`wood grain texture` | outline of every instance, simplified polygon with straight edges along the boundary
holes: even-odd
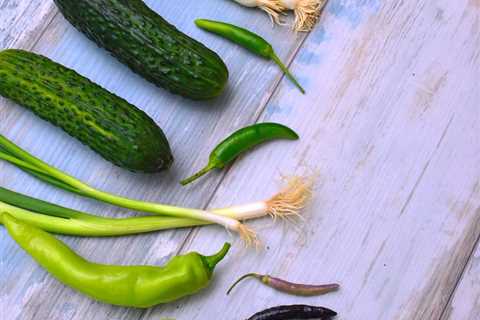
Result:
[[[159,13],[221,54],[232,73],[228,93],[216,101],[196,103],[169,94],[144,81],[79,34],[55,10],[43,16],[22,16],[19,8],[11,13],[19,18],[7,24],[9,31],[0,33],[0,43],[10,46],[35,42],[33,49],[73,68],[145,110],[163,127],[171,143],[177,160],[171,172],[150,176],[130,174],[109,164],[66,135],[12,103],[0,99],[0,132],[41,158],[102,189],[138,198],[199,207],[217,207],[264,199],[278,190],[280,173],[318,175],[315,197],[305,213],[306,223],[298,229],[264,220],[250,224],[260,231],[266,249],[258,252],[243,249],[237,238],[231,256],[220,265],[212,285],[201,294],[167,305],[145,310],[126,309],[96,303],[59,284],[36,265],[0,230],[0,313],[0,319],[157,319],[168,316],[180,319],[242,319],[259,310],[277,304],[298,302],[325,305],[340,311],[340,319],[439,319],[453,292],[480,233],[480,140],[479,91],[478,1],[427,1],[331,0],[317,28],[305,39],[280,28],[272,28],[262,12],[244,9],[224,0],[182,1],[146,1]],[[211,253],[230,237],[219,227],[198,228],[111,239],[62,238],[89,259],[111,263],[163,263],[175,253],[194,250]],[[255,121],[276,121],[289,125],[301,134],[301,143],[274,142],[237,161],[228,171],[213,173],[184,189],[176,182],[205,164],[210,148],[234,129]],[[308,91],[304,97],[271,65],[220,39],[194,28],[192,21],[198,17],[220,19],[258,30],[270,41],[287,62],[294,58],[292,70]],[[342,291],[324,297],[301,299],[279,294],[254,282],[246,282],[226,298],[224,292],[237,275],[250,271],[265,272],[301,282],[341,282]],[[123,215],[127,211],[82,199],[44,185],[0,162],[0,184],[53,202],[100,214]],[[52,5],[50,1],[14,1],[0,2],[23,8]],[[38,31],[26,35],[23,31],[26,24]],[[460,299],[451,301],[459,313]]]
[[[215,208],[227,198],[236,203],[264,197],[274,192],[279,173],[319,172],[316,196],[306,213],[307,221],[299,233],[282,227],[262,229],[267,223],[262,221],[251,225],[262,230],[266,250],[257,253],[240,249],[239,242],[208,294],[193,297],[182,304],[180,312],[173,307],[149,310],[143,319],[153,319],[162,314],[177,316],[194,314],[193,319],[215,318],[218,314],[233,314],[240,320],[265,307],[285,303],[308,303],[325,305],[338,310],[340,319],[438,319],[462,271],[480,231],[478,208],[480,204],[480,156],[478,94],[477,86],[479,49],[474,34],[477,24],[475,8],[465,0],[452,7],[450,1],[437,1],[433,7],[430,2],[414,1],[382,3],[367,0],[363,9],[331,1],[321,25],[308,38],[294,62],[293,70],[307,86],[308,95],[300,98],[291,96],[290,86],[283,83],[268,104],[260,120],[280,121],[296,129],[302,138],[302,144],[271,145],[234,164],[209,205]],[[317,298],[294,298],[276,293],[255,282],[245,283],[227,298],[223,293],[238,275],[252,271],[265,272],[303,282],[341,282],[342,288],[339,293]],[[209,227],[197,229],[183,250],[205,250],[223,242],[223,236]]]
[[[465,269],[464,273],[457,287],[450,303],[446,308],[442,319],[447,320],[461,319],[464,320],[477,320],[480,314],[480,247],[477,242],[477,247],[472,255],[468,264]]]
[[[36,1],[14,0],[0,0],[0,48],[6,48],[11,47],[28,49],[32,48],[48,24],[53,18],[57,11],[52,1]]]

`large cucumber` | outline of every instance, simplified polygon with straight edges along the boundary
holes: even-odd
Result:
[[[56,4],[67,20],[99,45],[112,53],[115,57],[128,66],[134,71],[158,86],[165,88],[174,93],[193,99],[206,99],[215,97],[221,94],[228,78],[228,71],[225,65],[218,55],[197,41],[182,33],[139,0],[55,0]]]
[[[61,128],[71,135],[90,147],[108,160],[117,165],[134,171],[155,172],[168,168],[173,160],[168,142],[162,131],[147,114],[121,98],[111,93],[72,70],[52,61],[45,57],[26,51],[9,49],[0,52],[0,94],[32,110],[35,114]]]

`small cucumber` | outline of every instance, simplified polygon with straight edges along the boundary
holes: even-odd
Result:
[[[181,32],[151,9],[141,0],[55,0],[56,4],[66,19],[89,38],[108,51],[120,61],[142,76],[156,85],[165,88],[174,93],[196,100],[213,98],[221,94],[228,80],[228,71],[224,63],[218,55],[200,43]]]
[[[123,99],[111,93],[72,70],[52,61],[45,57],[26,51],[9,49],[0,52],[0,94],[28,108],[40,117],[59,127],[91,148],[109,161],[119,166],[133,171],[154,172],[169,168],[173,160],[168,142],[163,132],[148,115]]]

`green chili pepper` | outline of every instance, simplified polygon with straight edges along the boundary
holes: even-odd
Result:
[[[103,265],[90,262],[79,256],[67,246],[49,233],[18,220],[6,213],[0,213],[0,219],[14,240],[44,268],[63,283],[97,300],[115,305],[144,308],[172,301],[194,293],[207,286],[211,278],[216,264],[224,258],[230,247],[227,242],[217,254],[210,256],[203,256],[195,252],[173,258],[169,263],[162,267],[152,266],[129,266]]]
[[[276,139],[281,139],[296,140],[300,137],[293,130],[283,125],[275,123],[260,123],[240,129],[232,134],[224,140],[211,152],[207,166],[192,176],[179,182],[183,185],[185,185],[193,181],[214,169],[222,169],[241,154],[246,151],[264,142]]]
[[[304,95],[305,91],[276,54],[271,44],[270,44],[264,39],[258,35],[250,31],[228,23],[204,19],[198,19],[194,21],[198,27],[207,31],[214,33],[232,41],[233,42],[239,44],[253,53],[275,62],[285,74],[297,87]]]

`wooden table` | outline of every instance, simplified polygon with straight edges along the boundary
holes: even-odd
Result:
[[[309,34],[294,34],[286,28],[273,27],[262,12],[242,8],[226,0],[146,1],[154,9],[185,32],[207,44],[222,56],[230,71],[229,89],[221,98],[208,102],[193,102],[170,94],[140,78],[80,34],[62,17],[51,0],[0,0],[0,48],[21,48],[38,52],[74,69],[145,110],[165,130],[176,156],[175,166],[168,172],[150,176],[130,173],[113,166],[58,129],[8,100],[0,99],[0,132],[42,159],[101,189],[135,198],[201,208],[220,207],[268,198],[279,188],[281,174],[319,174],[314,199],[304,214],[307,222],[298,229],[264,219],[249,224],[261,232],[264,251],[244,250],[239,239],[217,226],[161,232],[138,236],[104,239],[60,237],[81,254],[94,261],[117,264],[162,264],[175,254],[192,250],[211,254],[228,238],[235,245],[228,259],[222,263],[211,286],[202,293],[177,302],[147,310],[127,309],[98,303],[58,283],[13,243],[4,229],[0,227],[0,319],[160,319],[167,316],[179,319],[244,319],[256,311],[278,304],[305,303],[329,306],[340,313],[339,319],[480,319],[480,250],[477,244],[480,234],[480,2],[476,0],[410,0],[406,1],[354,0],[331,0],[316,28]],[[228,170],[213,173],[184,189],[177,182],[205,164],[210,149],[233,130],[259,121],[275,121],[289,125],[301,134],[301,142],[274,142],[236,161]],[[302,96],[274,66],[221,39],[196,29],[192,21],[198,17],[222,19],[258,31],[270,40],[308,92]],[[4,163],[0,163],[0,185],[46,200],[100,215],[124,216],[128,211],[68,194],[46,185]],[[301,282],[341,282],[340,292],[317,298],[297,298],[274,292],[253,281],[246,282],[227,298],[224,291],[237,276],[250,271],[266,272]]]

